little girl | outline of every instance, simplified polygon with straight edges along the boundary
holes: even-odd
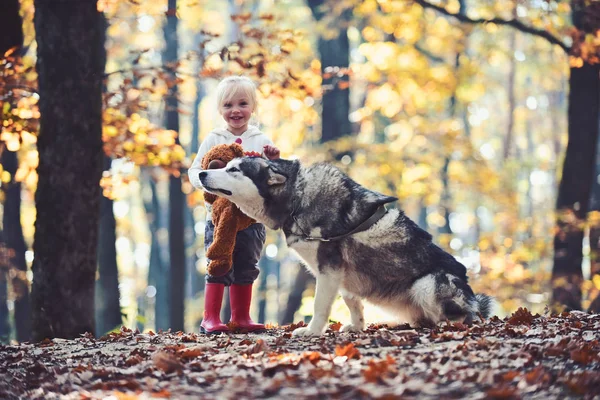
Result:
[[[207,274],[206,279],[204,316],[200,329],[205,333],[215,333],[229,331],[228,327],[221,322],[220,315],[224,286],[230,286],[231,321],[236,327],[249,331],[264,330],[264,325],[252,322],[249,314],[252,292],[252,285],[259,273],[257,266],[266,237],[265,227],[261,224],[256,223],[244,230],[237,233],[233,257],[233,266],[225,276],[217,277]],[[217,87],[217,102],[219,111],[228,127],[213,130],[202,143],[195,159],[188,172],[189,178],[194,187],[201,189],[199,175],[202,157],[215,145],[237,143],[241,144],[245,151],[255,151],[263,154],[269,159],[279,159],[280,152],[273,144],[271,140],[255,126],[249,123],[252,115],[256,112],[257,104],[256,87],[248,77],[232,76],[222,80]],[[210,205],[206,204],[207,208],[207,221],[205,231],[205,250],[209,247],[213,240],[214,225],[211,220]]]

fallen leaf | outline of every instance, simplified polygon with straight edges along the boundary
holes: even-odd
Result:
[[[170,373],[176,371],[181,371],[183,368],[183,366],[176,356],[170,353],[163,351],[157,351],[152,357],[153,362],[156,367],[166,373]]]
[[[335,352],[336,356],[344,357],[344,356],[348,358],[349,359],[354,359],[352,358],[359,359],[360,357],[360,352],[355,347],[353,343],[350,343],[344,346],[336,346]]]
[[[330,324],[329,325],[329,329],[331,329],[333,331],[339,332],[342,326],[343,325],[339,322],[335,322]]]

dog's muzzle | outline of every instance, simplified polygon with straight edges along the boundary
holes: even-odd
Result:
[[[208,173],[205,171],[201,171],[199,174],[199,178],[202,185],[204,189],[205,190],[212,193],[217,194],[217,192],[223,193],[224,194],[230,196],[232,195],[232,192],[228,190],[224,189],[210,187],[210,186],[205,183],[208,179]]]

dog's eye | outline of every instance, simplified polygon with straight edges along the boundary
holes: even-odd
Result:
[[[229,173],[236,172],[240,172],[240,170],[239,169],[235,167],[230,167],[232,168],[227,169],[227,172],[231,172]]]

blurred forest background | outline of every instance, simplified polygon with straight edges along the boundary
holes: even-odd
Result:
[[[466,0],[84,0],[78,1],[4,0],[0,17],[0,70],[2,227],[0,239],[0,337],[2,341],[40,339],[49,335],[73,336],[93,327],[100,336],[123,324],[132,329],[197,331],[202,315],[205,260],[203,242],[205,212],[201,192],[192,189],[185,172],[208,131],[221,124],[213,91],[219,79],[229,74],[246,74],[256,81],[260,93],[259,116],[261,127],[282,151],[282,158],[299,158],[303,163],[334,162],[362,185],[399,198],[397,205],[468,267],[473,289],[496,296],[505,314],[524,306],[533,311],[600,308],[594,302],[600,289],[600,268],[596,260],[600,234],[600,152],[596,151],[600,113],[600,89],[597,50],[600,3],[593,1],[520,0],[516,1]],[[311,315],[314,282],[288,250],[280,232],[269,231],[252,311],[258,321],[284,325]],[[346,320],[348,314],[341,301],[334,305],[333,319]],[[386,320],[376,308],[366,308],[367,322]],[[88,216],[68,219],[56,209],[69,213],[83,207]],[[92,144],[85,151],[71,145],[81,138]],[[54,83],[76,76],[84,77],[72,86]],[[96,120],[99,129],[79,133]],[[101,170],[87,161],[102,157]],[[88,67],[98,74],[78,74]]]

